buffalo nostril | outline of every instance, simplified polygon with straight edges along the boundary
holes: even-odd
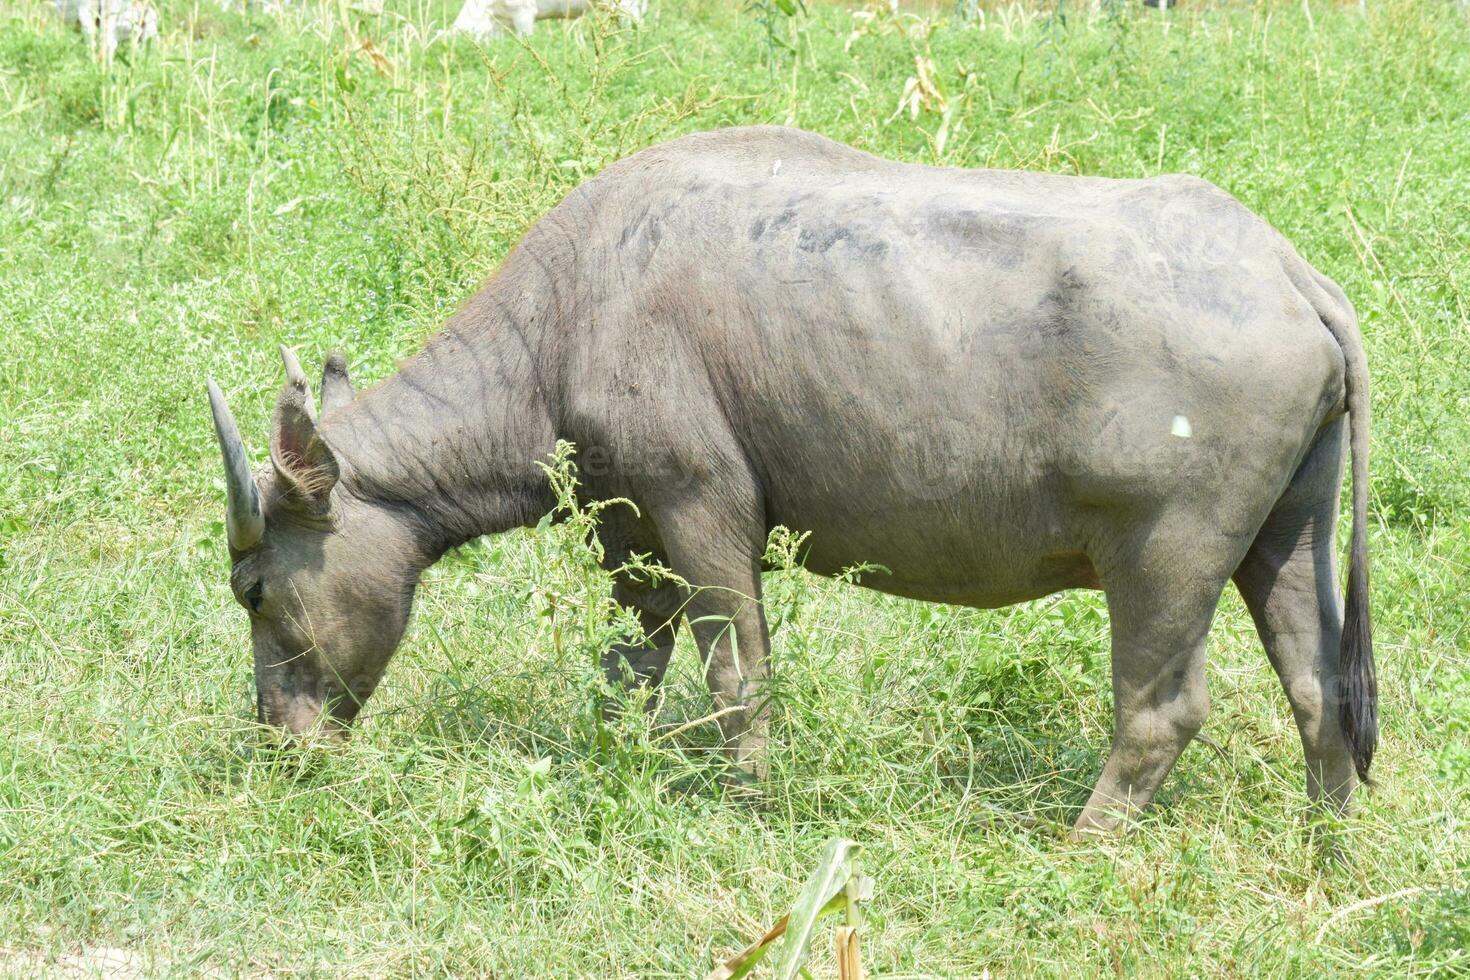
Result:
[[[350,695],[346,695],[332,702],[329,709],[331,715],[334,720],[345,725],[352,722],[362,709],[362,702]]]

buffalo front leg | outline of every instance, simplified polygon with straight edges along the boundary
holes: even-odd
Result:
[[[1208,712],[1205,667],[1206,638],[1225,578],[1200,582],[1186,569],[1172,568],[1159,557],[1104,580],[1111,620],[1113,688],[1115,725],[1112,748],[1100,777],[1074,829],[1074,836],[1109,832],[1149,803],[1186,746],[1203,726]]]
[[[636,613],[643,635],[643,642],[619,644],[612,647],[603,655],[602,667],[609,683],[656,689],[662,684],[674,648],[679,620],[683,613],[684,594],[677,586],[665,585],[655,588],[619,580],[613,586],[613,600]],[[656,702],[649,700],[650,709]]]
[[[690,601],[690,623],[705,663],[705,674],[723,737],[726,756],[742,776],[761,781],[768,775],[767,745],[769,669],[767,628],[760,600],[760,579],[754,571],[745,581],[725,586],[699,588]]]
[[[761,526],[747,508],[731,507],[730,500],[742,498],[728,493],[715,496],[730,510],[696,504],[680,507],[661,515],[660,528],[673,570],[690,584],[685,613],[705,665],[705,673],[728,760],[735,766],[740,778],[761,780],[767,775],[767,703],[769,679],[769,635],[762,605],[759,560],[764,541]]]

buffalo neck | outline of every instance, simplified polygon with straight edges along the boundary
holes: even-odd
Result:
[[[552,453],[556,434],[538,367],[540,353],[537,334],[545,326],[527,291],[513,289],[502,275],[458,312],[424,350],[390,378],[323,419],[323,434],[342,465],[342,489],[361,501],[397,509],[418,525],[426,566],[450,549],[475,537],[532,524],[553,506],[545,475],[535,463]]]

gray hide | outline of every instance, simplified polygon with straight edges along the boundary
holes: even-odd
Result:
[[[617,586],[614,594],[642,618],[651,645],[611,652],[608,673],[656,684],[662,678],[683,608],[696,636],[732,763],[757,776],[764,772],[768,634],[760,600],[762,545],[775,524],[811,533],[805,566],[826,575],[863,561],[887,567],[862,585],[907,597],[993,608],[1073,588],[1103,589],[1111,613],[1115,730],[1111,752],[1077,830],[1105,830],[1148,801],[1206,717],[1205,640],[1221,591],[1233,577],[1251,611],[1302,732],[1310,796],[1340,811],[1370,763],[1376,732],[1365,540],[1368,392],[1361,338],[1347,299],[1266,224],[1213,185],[1187,176],[1125,181],[892,163],[800,131],[762,126],[693,135],[635,154],[582,185],[531,229],[496,274],[398,374],[349,403],[329,365],[332,410],[317,424],[300,369],[292,368],[276,412],[270,468],[258,477],[265,536],[233,556],[232,586],[251,614],[261,718],[295,732],[349,721],[373,689],[401,636],[419,573],[459,542],[534,522],[553,505],[537,466],[561,437],[577,444],[588,497],[630,496],[643,516],[617,508],[602,532],[611,564],[647,552],[700,588]],[[1332,541],[1348,445],[1352,445],[1354,527],[1345,632]]]
[[[64,22],[79,29],[104,61],[110,63],[118,48],[142,44],[156,39],[158,34],[158,12],[148,0],[54,0],[55,9]]]

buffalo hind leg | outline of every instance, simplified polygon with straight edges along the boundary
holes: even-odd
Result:
[[[1340,720],[1338,657],[1343,625],[1334,551],[1334,532],[1338,510],[1343,457],[1342,422],[1326,427],[1260,532],[1233,578],[1252,616],[1266,652],[1285,689],[1303,743],[1309,795],[1313,802],[1339,813],[1345,813],[1358,778]]]
[[[1098,782],[1074,828],[1074,836],[1108,832],[1149,803],[1186,746],[1203,726],[1208,712],[1205,667],[1206,638],[1228,573],[1199,575],[1199,556],[1210,554],[1204,543],[1183,534],[1166,539],[1156,533],[1129,561],[1102,576],[1110,612],[1115,726],[1111,750]]]

